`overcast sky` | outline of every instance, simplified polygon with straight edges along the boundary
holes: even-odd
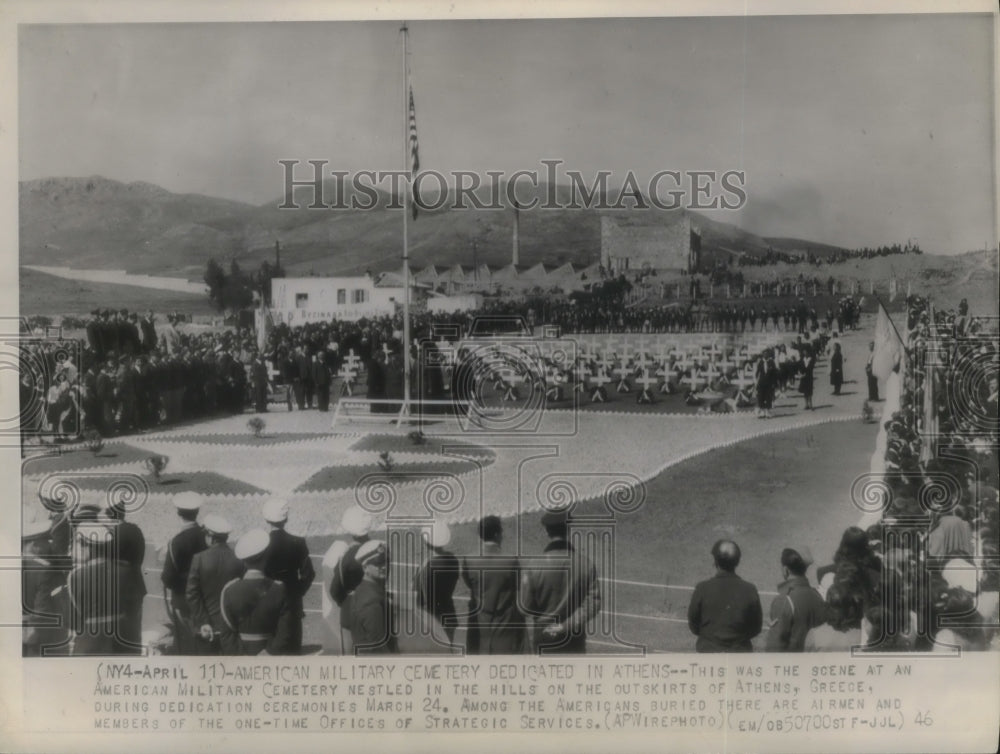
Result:
[[[796,236],[853,247],[917,239],[927,252],[952,253],[995,244],[992,19],[988,16],[829,16],[630,20],[413,22],[410,27],[412,81],[416,104],[422,167],[444,171],[537,169],[541,159],[561,159],[570,170],[634,172],[644,181],[659,170],[745,170],[748,201],[743,211],[712,214],[765,235]],[[21,26],[19,58],[20,179],[97,174],[124,181],[146,180],[169,189],[262,203],[282,194],[280,159],[326,159],[339,170],[396,169],[402,164],[401,43],[397,22],[45,26]]]

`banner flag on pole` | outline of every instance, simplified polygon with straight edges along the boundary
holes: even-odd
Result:
[[[872,372],[883,382],[887,380],[897,363],[901,364],[904,352],[903,342],[881,300],[879,300],[874,336],[875,345],[872,360]]]
[[[417,134],[414,99],[411,86],[409,92],[409,132],[410,164],[412,188],[412,214],[414,221],[417,217],[418,213],[418,197],[416,185],[414,180],[416,173],[420,170],[418,139]]]

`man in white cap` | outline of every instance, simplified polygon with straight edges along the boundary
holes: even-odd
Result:
[[[370,654],[393,653],[397,650],[391,626],[390,608],[386,586],[388,563],[388,552],[385,543],[377,540],[370,540],[357,548],[356,559],[363,571],[363,579],[345,601],[341,614],[342,627],[349,633],[350,639],[345,644],[345,653]]]
[[[217,514],[205,515],[202,526],[208,548],[194,555],[192,560],[186,588],[186,599],[190,609],[192,625],[197,632],[203,652],[210,652],[219,648],[218,638],[223,628],[220,606],[222,588],[229,582],[242,576],[245,567],[226,543],[233,527],[226,519]]]
[[[343,654],[345,646],[350,644],[349,631],[341,625],[341,609],[348,596],[362,581],[364,574],[363,569],[356,559],[357,550],[370,539],[369,533],[372,527],[372,516],[359,506],[353,506],[345,511],[341,519],[340,532],[349,536],[350,540],[338,538],[333,541],[322,561],[322,578],[324,586],[322,598],[322,612],[324,620],[324,654]]]
[[[161,578],[164,587],[167,610],[174,624],[175,650],[177,654],[191,654],[197,652],[198,647],[194,637],[194,630],[190,622],[190,610],[186,600],[186,588],[189,571],[194,555],[206,549],[207,545],[202,531],[196,522],[202,503],[201,496],[193,492],[185,492],[175,496],[173,501],[178,515],[183,523],[181,531],[170,540],[167,546]]]
[[[268,501],[263,507],[263,517],[270,526],[269,545],[266,556],[264,572],[269,578],[278,579],[285,585],[288,599],[292,607],[293,616],[292,631],[292,646],[295,653],[301,649],[302,637],[302,621],[304,617],[303,600],[315,577],[315,572],[305,539],[291,534],[285,530],[289,512],[287,501],[276,498]]]
[[[22,656],[40,657],[56,653],[65,653],[67,641],[65,594],[66,572],[64,568],[54,565],[52,561],[54,554],[49,534],[50,524],[49,520],[41,519],[24,524],[22,532],[22,607],[23,615]]]
[[[778,586],[778,593],[771,604],[770,613],[771,624],[766,637],[766,652],[803,652],[807,633],[827,620],[827,607],[824,599],[810,584],[806,573],[809,566],[814,562],[810,549],[802,544],[782,549],[780,560],[784,580]]]
[[[223,587],[220,597],[220,613],[222,620],[220,641],[224,655],[286,655],[295,653],[292,647],[293,613],[285,586],[281,581],[269,578],[263,572],[270,540],[268,533],[259,528],[245,533],[236,544],[235,555],[244,565],[246,570],[242,578],[232,580]]]
[[[424,538],[430,550],[429,556],[415,574],[413,583],[417,609],[424,609],[440,622],[446,633],[449,641],[453,641],[457,621],[453,594],[459,578],[460,566],[458,559],[453,553],[445,549],[451,540],[450,527],[443,521],[435,521],[430,531],[424,531]]]
[[[72,654],[78,656],[135,655],[142,653],[141,645],[129,641],[126,628],[136,620],[129,612],[136,602],[131,598],[138,590],[133,569],[126,562],[112,558],[113,530],[104,519],[84,522],[76,530],[80,561],[70,574],[67,585],[71,619],[75,635]]]

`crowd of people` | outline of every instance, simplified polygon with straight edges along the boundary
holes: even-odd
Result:
[[[329,409],[344,381],[338,378],[345,356],[354,353],[368,374],[378,378],[369,384],[372,398],[402,396],[403,324],[401,314],[346,321],[310,322],[293,328],[283,322],[271,328],[261,349],[256,334],[250,330],[200,331],[184,326],[181,315],[170,314],[162,325],[151,311],[142,316],[126,310],[97,310],[86,323],[86,334],[75,349],[56,339],[37,339],[23,346],[20,390],[23,439],[46,437],[68,439],[89,432],[105,437],[146,431],[215,415],[268,410],[269,403],[284,402],[288,409]],[[494,301],[484,309],[443,314],[413,313],[411,358],[418,359],[417,344],[442,338],[454,340],[467,334],[475,321],[484,317],[522,319],[531,329],[540,324],[553,325],[563,335],[595,333],[764,332],[842,331],[856,326],[860,310],[854,298],[846,297],[822,315],[800,298],[794,306],[696,305],[646,308],[604,303],[554,303],[546,308],[544,323],[530,304],[514,301]]]
[[[317,574],[305,539],[285,531],[290,512],[286,501],[271,498],[262,508],[262,527],[249,530],[230,546],[231,523],[218,514],[201,515],[201,498],[190,491],[174,497],[179,529],[166,545],[161,577],[169,620],[169,634],[152,638],[143,635],[145,536],[139,527],[127,520],[121,508],[80,505],[68,510],[48,500],[50,519],[33,521],[23,532],[25,617],[22,644],[24,656],[81,656],[136,655],[151,651],[187,655],[296,655],[304,652],[329,654],[444,653],[497,654],[586,652],[588,627],[601,609],[601,587],[593,562],[569,544],[570,514],[551,510],[540,519],[549,542],[529,565],[502,551],[504,528],[499,516],[486,516],[479,523],[480,548],[460,557],[450,550],[450,526],[437,520],[422,532],[424,558],[411,578],[390,579],[393,554],[384,540],[374,537],[372,515],[358,507],[348,508],[341,520],[341,535],[329,546]],[[323,601],[320,646],[303,647],[304,597],[319,576]],[[466,610],[456,609],[455,590],[461,580],[470,593]],[[464,641],[456,641],[456,629],[465,628]]]
[[[765,253],[753,256],[746,254],[740,255],[737,261],[738,266],[768,266],[780,263],[794,264],[801,263],[807,263],[817,266],[828,264],[837,264],[856,259],[870,259],[887,256],[903,254],[921,254],[923,250],[915,243],[908,241],[905,245],[896,244],[873,247],[867,247],[851,250],[839,249],[826,255],[812,254],[805,252],[783,252],[770,249]]]

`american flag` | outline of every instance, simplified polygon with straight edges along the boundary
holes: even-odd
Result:
[[[416,125],[415,108],[412,86],[409,91],[409,138],[411,169],[411,182],[420,168],[418,141]],[[418,199],[416,186],[414,182],[412,192],[412,208],[413,218],[416,219],[418,212],[417,200]]]

